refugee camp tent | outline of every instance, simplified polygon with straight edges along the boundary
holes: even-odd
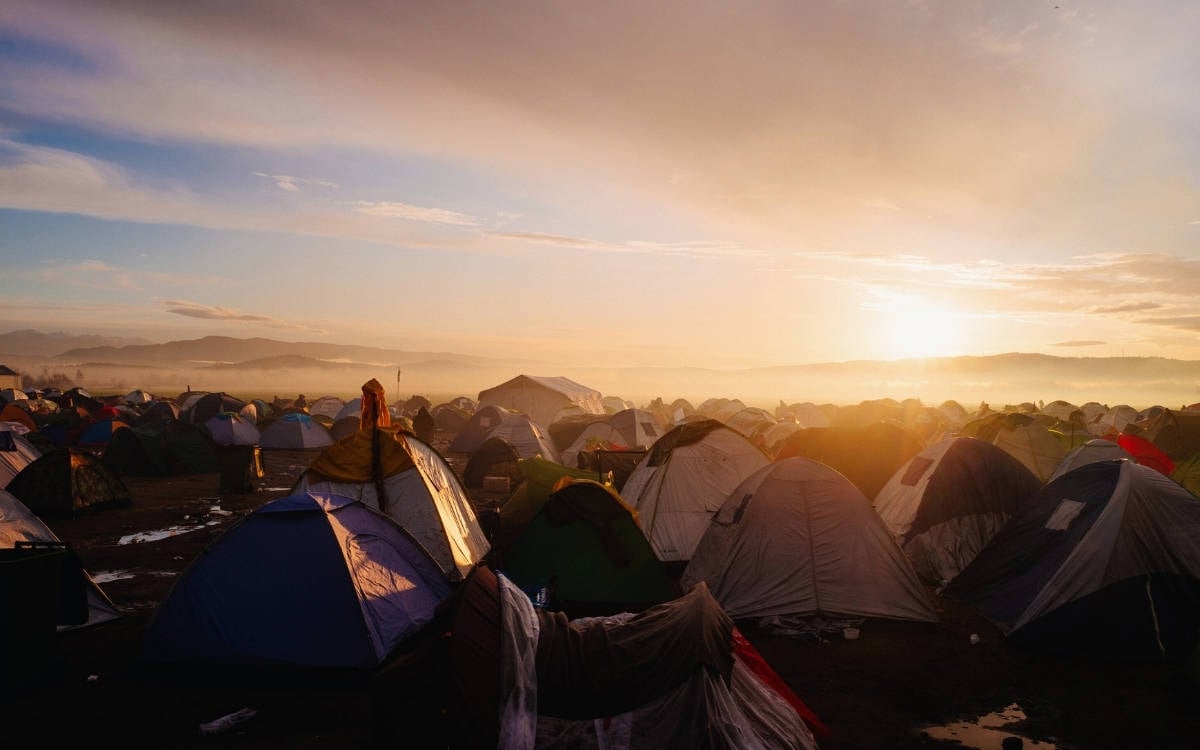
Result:
[[[779,419],[790,417],[802,427],[828,427],[831,423],[829,415],[826,411],[816,404],[811,402],[799,402],[785,405],[782,401],[775,411],[775,416]]]
[[[183,572],[155,613],[144,637],[140,662],[148,666],[251,667],[370,671],[384,662],[397,646],[433,619],[437,605],[450,594],[449,583],[423,549],[390,518],[352,499],[335,495],[300,493],[264,504],[228,530]]]
[[[260,444],[263,448],[301,450],[325,448],[335,441],[329,430],[307,414],[296,412],[289,412],[274,420],[262,430]]]
[[[489,404],[482,406],[474,413],[449,446],[449,451],[468,454],[473,452],[487,439],[491,432],[508,418],[517,413],[501,406]]]
[[[1069,402],[1062,400],[1056,400],[1044,405],[1039,412],[1060,421],[1069,421],[1074,413],[1079,410],[1079,407]]]
[[[1174,461],[1154,444],[1145,438],[1138,435],[1123,433],[1115,437],[1115,442],[1128,453],[1140,464],[1147,466],[1167,476],[1171,476],[1176,467]]]
[[[676,562],[689,560],[700,538],[708,528],[711,517],[720,509],[734,489],[750,475],[770,463],[770,459],[741,433],[715,420],[706,420],[675,427],[656,442],[628,478],[621,490],[622,497],[638,512],[641,525],[659,561]]]
[[[1099,461],[1128,459],[1134,461],[1134,457],[1117,443],[1111,440],[1100,438],[1095,438],[1071,451],[1060,464],[1048,481],[1052,482],[1067,473],[1081,466]]]
[[[515,447],[505,439],[500,437],[493,437],[485,441],[471,456],[462,472],[463,484],[469,488],[478,488],[484,486],[484,479],[489,476],[498,476],[507,478],[512,486],[521,479],[517,464],[521,457]]]
[[[549,606],[567,612],[570,617],[609,615],[627,611],[640,611],[650,606],[676,598],[681,592],[667,576],[638,525],[637,513],[613,490],[593,480],[572,480],[550,494],[547,501],[504,554],[504,573],[528,593],[546,587]]]
[[[1183,460],[1200,450],[1200,411],[1176,411],[1165,409],[1150,420],[1140,435],[1148,440],[1173,460]]]
[[[1083,403],[1079,408],[1083,415],[1084,421],[1089,424],[1094,423],[1106,413],[1108,412],[1108,408],[1104,405],[1094,401]]]
[[[1026,466],[1035,475],[1045,483],[1066,456],[1068,450],[1050,431],[1046,424],[1027,414],[1017,413],[997,413],[971,422],[963,428],[962,434],[986,440],[1003,449]]]
[[[686,589],[703,580],[729,615],[736,619],[782,618],[811,621],[872,618],[933,622],[938,618],[913,568],[863,494],[841,474],[815,460],[797,457],[777,460],[751,475],[732,492],[703,535],[679,583]]]
[[[106,419],[94,422],[86,427],[79,436],[78,441],[79,445],[85,447],[104,447],[110,442],[115,431],[129,427],[128,423],[115,419]]]
[[[123,397],[123,401],[127,404],[134,405],[143,405],[155,401],[155,396],[141,389],[134,389],[128,393]]]
[[[1176,659],[1192,652],[1200,626],[1200,549],[1195,542],[1194,530],[1200,526],[1200,502],[1180,486],[1154,470],[1126,459],[1086,464],[1046,485],[942,592],[944,597],[973,604],[1015,642],[1044,646],[1058,652],[1090,653],[1104,659]]]
[[[204,423],[204,428],[214,442],[219,445],[255,445],[260,443],[261,434],[255,425],[241,417],[239,413],[227,412],[219,412]]]
[[[761,440],[760,434],[777,424],[777,420],[769,411],[756,407],[748,407],[735,413],[725,420],[725,424],[748,438]]]
[[[189,406],[185,403],[181,408],[181,420],[192,424],[201,425],[214,415],[222,411],[239,412],[246,405],[244,401],[231,396],[223,392],[206,394],[199,397]]]
[[[508,416],[488,433],[488,440],[497,439],[505,441],[515,449],[520,459],[540,456],[552,461],[559,461],[559,455],[545,431],[526,414],[514,414]]]
[[[601,399],[606,413],[611,415],[624,410],[635,408],[635,405],[631,402],[616,396],[606,396]]]
[[[38,426],[31,413],[14,403],[9,403],[0,409],[0,422],[9,423],[15,423],[20,425],[29,431],[36,431]]]
[[[18,400],[23,401],[29,398],[27,394],[18,388],[5,388],[0,390],[0,403],[11,403]]]
[[[582,468],[580,461],[580,455],[588,451],[603,450],[613,451],[634,448],[625,442],[627,438],[618,428],[606,421],[590,423],[581,431],[572,444],[561,452],[561,460],[564,465]]]
[[[103,465],[99,459],[85,452],[72,449],[61,449],[44,454],[19,472],[9,483],[6,489],[36,514],[44,518],[69,516],[82,512],[129,505],[131,496],[123,482]]]
[[[13,549],[20,543],[47,543],[54,546],[61,545],[61,541],[48,526],[17,498],[10,493],[0,489],[0,549]],[[87,609],[86,614],[76,623],[59,626],[59,630],[69,630],[96,625],[120,618],[120,612],[91,576],[79,565],[79,586],[83,588]],[[78,559],[72,551],[71,558],[78,565]]]
[[[118,476],[167,476],[218,472],[219,468],[215,445],[207,433],[198,426],[174,420],[153,420],[130,428],[116,431],[101,457],[105,467]]]
[[[500,508],[499,528],[493,541],[493,560],[502,561],[504,552],[537,514],[564,477],[575,479],[594,479],[595,475],[589,471],[568,467],[540,457],[518,460],[517,468],[521,476],[520,482],[510,497]]]
[[[162,400],[151,403],[145,408],[139,417],[130,426],[137,426],[156,421],[175,421],[179,419],[180,413],[180,408],[171,401]]]
[[[776,458],[805,457],[824,463],[846,476],[869,499],[873,499],[900,467],[925,447],[912,433],[895,423],[875,422],[859,427],[810,428],[797,432],[780,445]]]
[[[449,580],[458,582],[486,554],[490,546],[479,524],[467,493],[446,461],[430,446],[413,435],[395,428],[379,427],[372,430],[362,430],[324,449],[312,462],[295,486],[294,493],[307,491],[337,494],[360,500],[392,517],[427,550]]]
[[[334,420],[339,414],[346,404],[344,400],[335,396],[323,396],[311,402],[308,406],[308,412],[313,416],[324,416]]]
[[[567,407],[575,407],[589,414],[606,414],[600,392],[563,377],[532,376],[523,374],[497,386],[481,391],[478,398],[479,405],[491,404],[527,414],[541,425],[547,426],[553,423],[558,412]]]
[[[0,488],[5,488],[12,479],[22,470],[42,455],[41,451],[37,448],[27,439],[16,431],[6,427],[6,423],[0,423]]]
[[[443,403],[432,408],[430,413],[433,417],[438,428],[447,432],[457,434],[465,428],[473,413],[451,403]]]
[[[1090,423],[1095,434],[1103,437],[1110,433],[1120,433],[1130,424],[1139,421],[1139,412],[1131,406],[1122,404],[1109,408],[1100,416]]]
[[[799,422],[787,421],[781,421],[771,427],[761,434],[761,446],[767,455],[773,458],[788,438],[805,428]]]
[[[625,409],[607,417],[607,423],[616,428],[623,437],[622,444],[627,447],[634,448],[649,448],[663,433],[662,425],[658,423],[657,417],[647,410],[637,409]]]
[[[1041,481],[1019,462],[1000,448],[977,438],[959,437],[945,439],[923,450],[900,468],[875,499],[874,508],[921,577],[931,584],[943,586],[956,576],[1003,526],[1017,509],[1041,488]]]

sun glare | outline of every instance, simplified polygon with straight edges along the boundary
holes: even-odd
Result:
[[[915,300],[896,301],[896,303],[881,311],[883,317],[881,328],[884,339],[880,349],[896,359],[953,356],[962,354],[963,334],[960,316],[954,311],[927,305]]]

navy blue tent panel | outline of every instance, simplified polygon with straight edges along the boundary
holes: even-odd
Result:
[[[368,670],[378,666],[399,643],[432,619],[435,607],[449,594],[449,584],[424,550],[391,519],[351,499],[338,496],[300,494],[267,503],[231,529],[185,571],[155,615],[143,642],[143,662],[154,664],[269,666]]]

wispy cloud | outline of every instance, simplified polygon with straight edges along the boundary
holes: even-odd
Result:
[[[733,242],[703,241],[662,242],[635,240],[623,242],[607,242],[588,238],[539,232],[493,231],[485,233],[488,237],[516,242],[539,244],[611,254],[638,254],[662,256],[677,256],[695,258],[742,258],[761,257],[768,254]]]
[[[301,192],[301,185],[309,185],[333,189],[339,188],[338,183],[327,180],[315,178],[304,178],[278,174],[269,174],[261,172],[254,172],[253,175],[259,177],[272,180],[276,186],[285,191],[290,192]]]
[[[1071,340],[1053,343],[1050,345],[1054,347],[1073,348],[1078,348],[1100,346],[1104,345],[1108,342],[1097,340]]]
[[[326,331],[303,323],[291,322],[271,316],[244,312],[221,306],[207,305],[185,300],[164,300],[163,304],[169,313],[186,317],[210,320],[252,323],[258,323],[274,328],[301,330],[316,333],[326,333]]]
[[[1151,302],[1131,302],[1127,303],[1093,307],[1088,311],[1093,313],[1116,314],[1138,312],[1142,312],[1163,308],[1162,304]]]
[[[479,225],[479,220],[465,214],[441,208],[425,207],[394,201],[364,201],[351,202],[356,213],[377,217],[467,227]]]
[[[41,266],[34,274],[38,280],[45,283],[87,289],[117,289],[127,291],[141,291],[165,287],[181,287],[215,282],[215,277],[174,272],[167,272],[113,265],[105,261],[94,259],[72,260],[46,259],[41,262]]]

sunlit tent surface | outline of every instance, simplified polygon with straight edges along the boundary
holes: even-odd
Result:
[[[246,666],[368,670],[378,666],[402,642],[431,620],[438,604],[450,593],[449,583],[419,545],[392,520],[347,497],[306,493],[279,499],[262,506],[226,532],[184,572],[156,612],[143,641],[142,662],[153,665]]]
[[[684,589],[704,580],[725,609],[735,619],[754,619],[775,616],[807,618],[876,618],[933,622],[938,618],[914,570],[866,498],[846,478],[823,463],[796,457],[776,461],[751,475],[735,490],[710,523],[680,581]]]
[[[1095,438],[1076,448],[1068,454],[1048,481],[1051,482],[1075,469],[1090,463],[1101,461],[1126,459],[1133,461],[1134,457],[1117,443],[1111,440],[1100,438]]]
[[[655,443],[624,484],[620,494],[639,514],[642,529],[659,559],[663,561],[685,561],[690,559],[698,541],[707,529],[711,518],[727,500],[730,492],[749,476],[769,463],[767,456],[739,432],[715,420],[705,420],[673,428]]]
[[[932,584],[943,585],[956,576],[1003,526],[1017,509],[1041,488],[1041,482],[1023,465],[1000,448],[975,437],[947,438],[923,450],[902,466],[877,496],[874,507],[921,577]]]
[[[575,407],[586,413],[605,414],[601,393],[567,378],[559,376],[544,376],[520,375],[510,380],[480,392],[478,399],[479,405],[492,404],[530,415],[540,425],[547,426],[555,421],[555,416],[560,410],[570,407]]]
[[[381,510],[396,521],[427,550],[449,580],[458,581],[489,551],[490,545],[479,524],[466,491],[449,465],[433,448],[413,435],[395,428],[363,430],[324,449],[297,482],[293,492],[318,492],[342,495],[361,500],[368,506]]]
[[[13,548],[20,542],[44,542],[59,543],[59,539],[49,527],[18,499],[4,490],[0,490],[0,549]],[[116,619],[121,616],[116,607],[90,575],[81,569],[80,574],[80,584],[85,590],[88,611],[85,620],[78,625],[60,626],[59,630],[68,630],[95,625]]]
[[[1181,658],[1192,651],[1200,624],[1200,551],[1195,534],[1200,525],[1200,502],[1180,486],[1154,470],[1127,460],[1087,463],[1045,486],[941,593],[948,598],[973,603],[1008,636],[1025,643],[1044,645],[1058,651],[1081,650],[1108,659]]]
[[[1047,481],[1066,456],[1068,450],[1050,431],[1046,423],[1022,413],[996,413],[973,421],[964,426],[961,434],[988,441],[1003,449],[1023,464],[1043,482]]]
[[[14,477],[27,466],[41,456],[41,451],[22,435],[11,429],[6,429],[0,424],[0,488],[5,488]]]
[[[869,500],[873,499],[899,468],[925,446],[917,437],[901,426],[889,423],[877,422],[862,426],[810,428],[796,433],[781,443],[776,458],[805,457],[824,463],[841,473],[855,485]]]

